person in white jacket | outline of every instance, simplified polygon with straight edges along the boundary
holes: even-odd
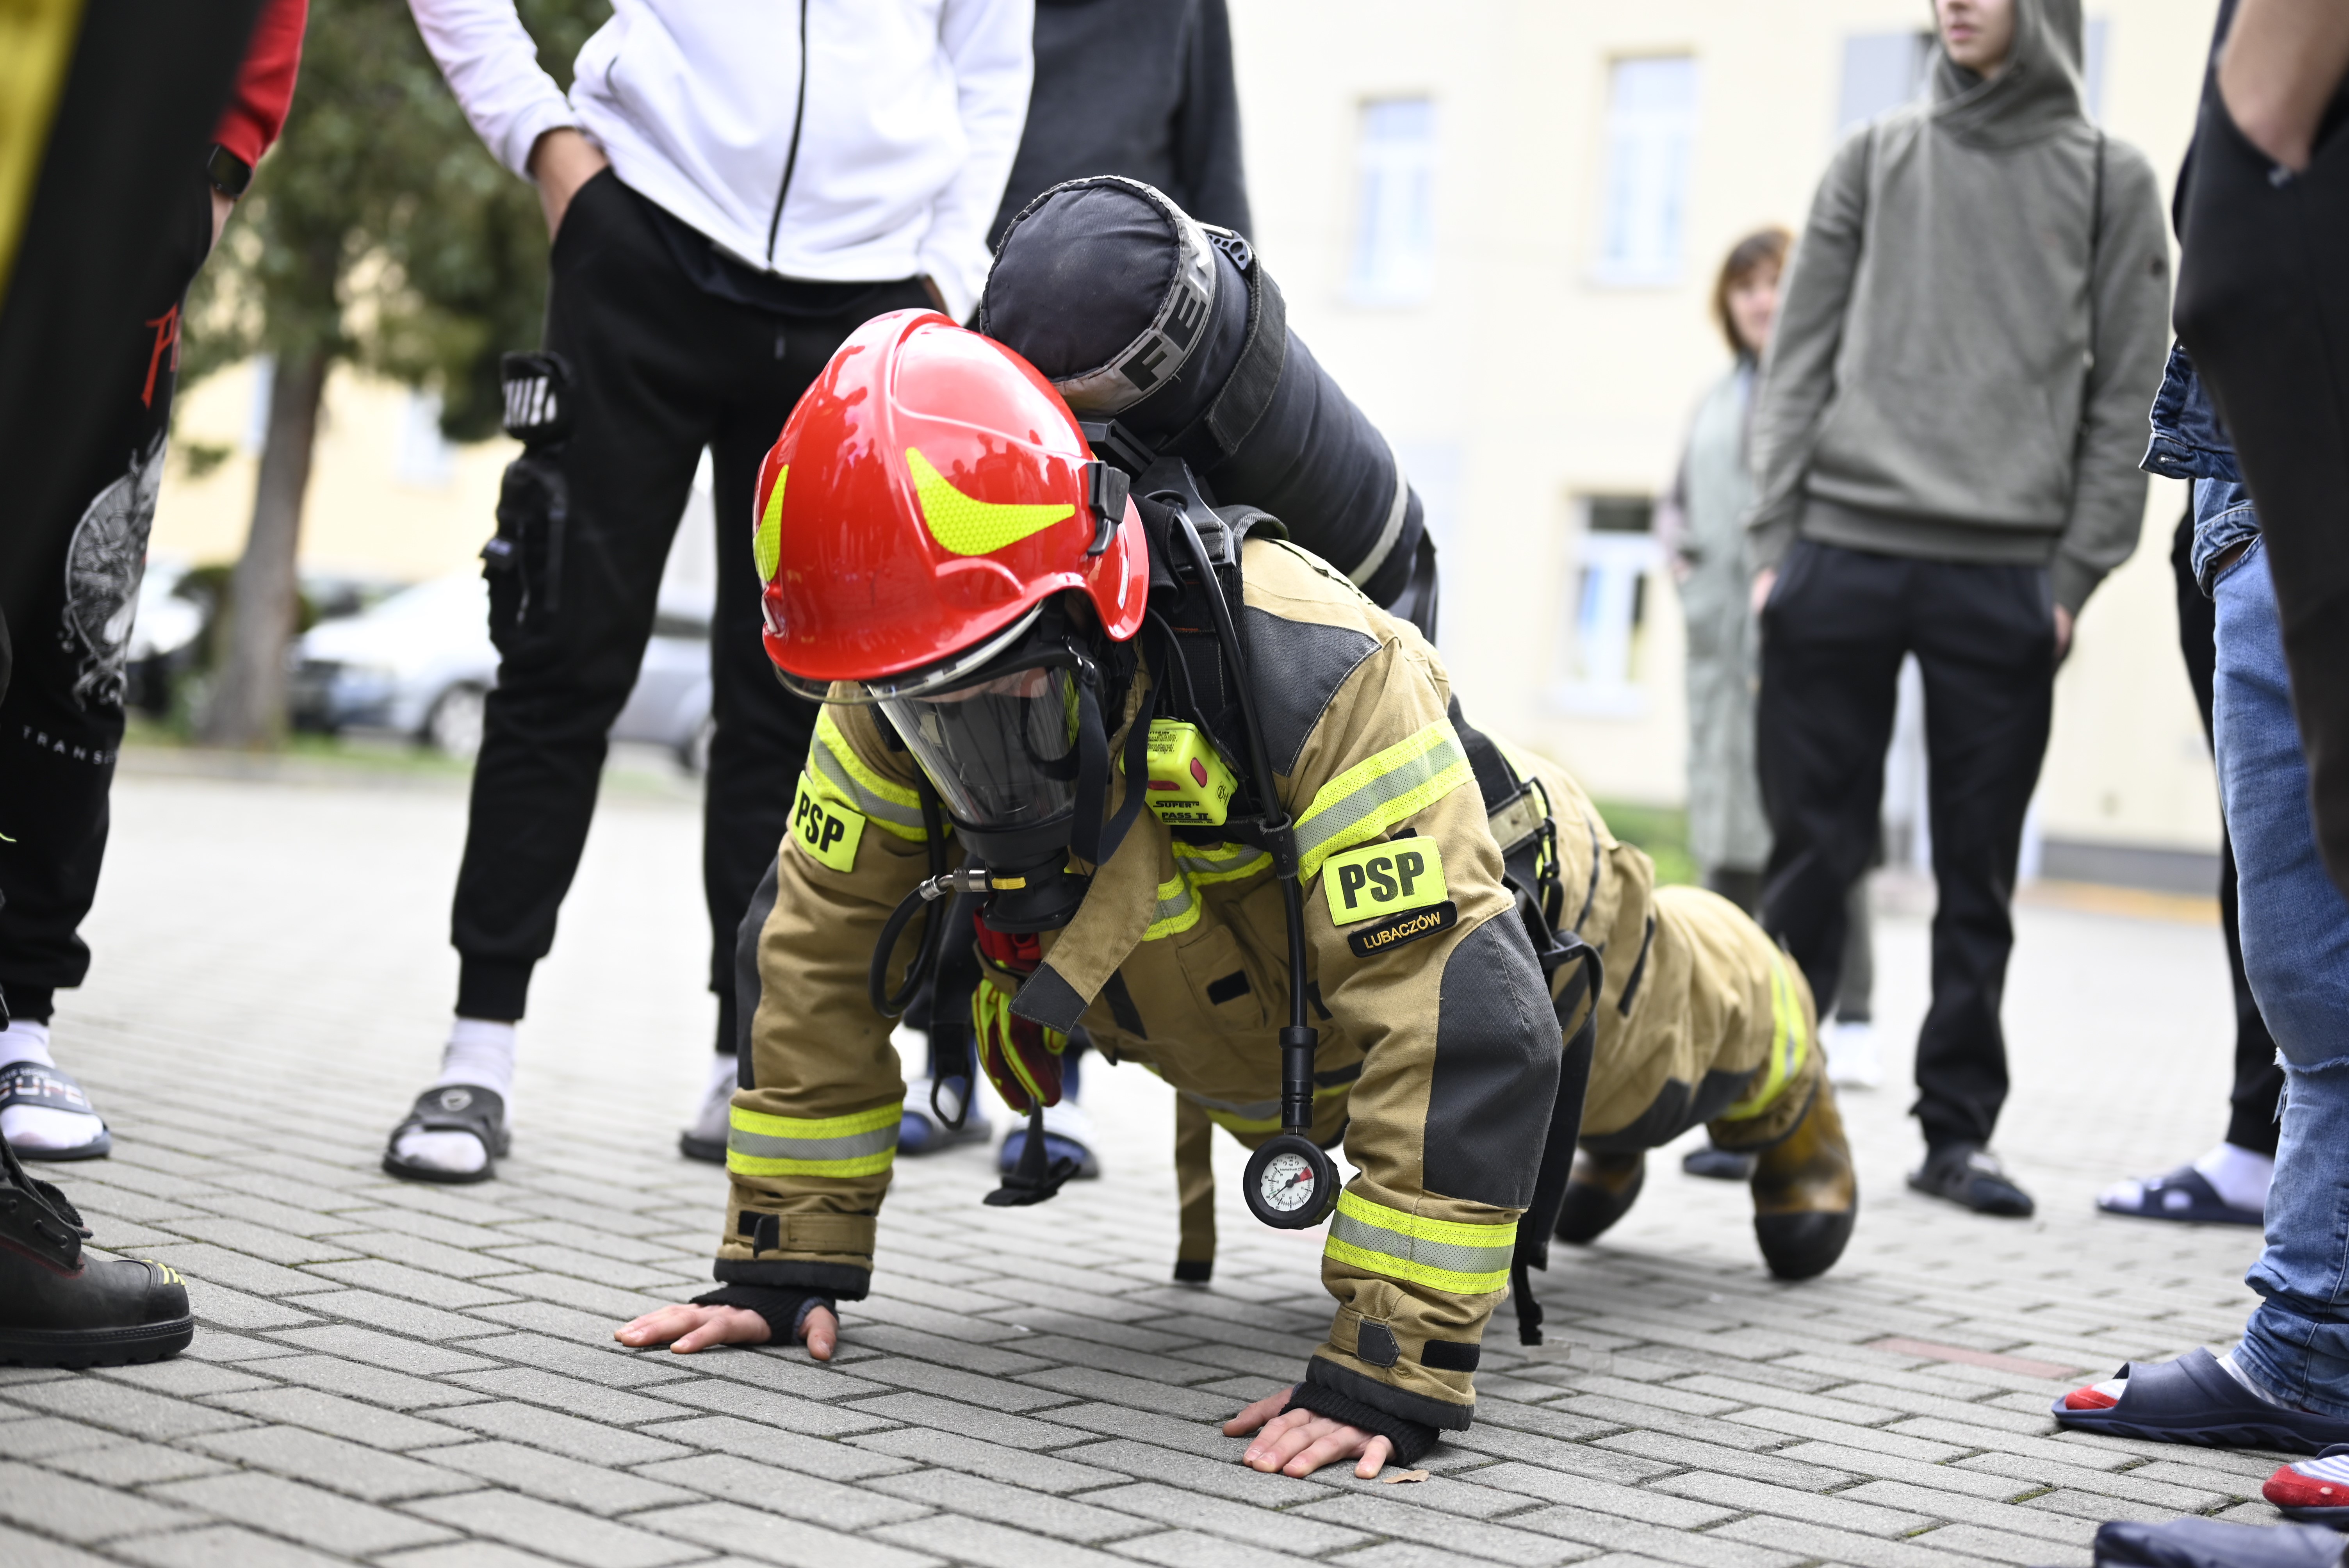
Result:
[[[710,637],[713,717],[705,809],[704,878],[713,940],[709,982],[719,999],[717,1061],[704,1098],[717,1106],[715,1138],[685,1135],[685,1152],[722,1160],[724,1108],[735,1079],[734,945],[753,887],[781,838],[816,710],[778,687],[766,665],[750,543],[758,467],[798,398],[847,335],[874,314],[929,304],[961,321],[973,313],[990,260],[985,239],[1022,134],[1032,73],[1032,0],[623,0],[580,52],[567,96],[542,68],[512,0],[409,0],[419,29],[471,121],[500,161],[537,184],[554,245],[543,349],[507,356],[507,428],[525,447],[507,472],[485,561],[501,670],[489,701],[451,923],[461,963],[455,1018],[440,1073],[394,1130],[383,1164],[391,1174],[438,1182],[486,1180],[507,1146],[517,1020],[585,843],[611,722],[626,699],[654,623],[657,583],[703,448],[711,452],[719,580]]]

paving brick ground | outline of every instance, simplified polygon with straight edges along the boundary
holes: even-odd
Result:
[[[841,1357],[821,1368],[795,1351],[626,1354],[608,1336],[618,1317],[702,1287],[723,1182],[672,1152],[705,1061],[698,811],[682,788],[641,779],[609,792],[526,1026],[514,1154],[494,1184],[450,1190],[390,1182],[376,1170],[382,1136],[432,1067],[453,981],[444,914],[464,822],[450,783],[162,777],[149,767],[121,781],[90,984],[65,999],[57,1045],[115,1122],[115,1156],[58,1171],[110,1251],[168,1259],[187,1274],[204,1326],[189,1355],[160,1367],[79,1374],[0,1370],[0,1567],[117,1562],[177,1568],[364,1562],[396,1568],[910,1567],[1285,1564],[1908,1568],[2085,1563],[2096,1521],[2196,1512],[2271,1521],[2256,1490],[2275,1460],[2055,1434],[2044,1408],[2076,1374],[2230,1340],[2251,1300],[2239,1282],[2256,1237],[2100,1219],[2088,1201],[2110,1176],[2165,1169],[2223,1127],[2229,1021],[2216,929],[2026,906],[2007,1007],[2017,1080],[2001,1145],[2043,1203],[2032,1222],[1976,1220],[1902,1190],[1914,1137],[1899,1088],[1847,1099],[1866,1191],[1857,1240],[1831,1277],[1786,1288],[1758,1266],[1740,1190],[1691,1180],[1660,1157],[1639,1208],[1599,1248],[1566,1252],[1541,1283],[1552,1342],[1521,1352],[1506,1314],[1489,1335],[1476,1429],[1435,1451],[1421,1485],[1265,1477],[1242,1468],[1216,1420],[1296,1375],[1327,1318],[1314,1268],[1320,1238],[1260,1231],[1225,1185],[1224,1253],[1212,1288],[1173,1285],[1172,1108],[1157,1082],[1132,1070],[1092,1077],[1110,1174],[1037,1210],[984,1209],[989,1160],[978,1149],[898,1164],[873,1300],[851,1308]],[[1879,1016],[1899,1041],[1923,1007],[1924,923],[1914,911],[1882,922]]]

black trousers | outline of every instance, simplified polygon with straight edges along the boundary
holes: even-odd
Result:
[[[2279,1139],[2278,1109],[2283,1086],[2282,1069],[2276,1064],[2276,1044],[2264,1023],[2246,976],[2240,945],[2236,869],[2222,821],[2219,897],[2237,1018],[2233,1083],[2226,1141],[2273,1158]],[[2215,605],[2201,591],[2192,572],[2193,511],[2189,505],[2175,533],[2171,553],[2182,655],[2208,742],[2211,739],[2215,664]]]
[[[2256,505],[2271,565],[2297,718],[2311,774],[2312,804],[2318,843],[2333,881],[2349,892],[2349,83],[2344,84],[2323,119],[2309,169],[2298,176],[2286,175],[2245,139],[2228,115],[2213,81],[2207,88],[2181,198],[2181,262],[2174,320],[2225,421]]]
[[[124,727],[125,660],[160,480],[179,356],[181,300],[210,249],[212,215],[209,189],[191,159],[173,188],[172,222],[161,242],[170,264],[117,303],[87,355],[104,391],[89,412],[99,438],[87,442],[69,483],[49,485],[44,513],[9,520],[37,539],[10,624],[16,666],[0,704],[0,986],[13,1015],[40,1022],[51,1017],[54,991],[82,984],[91,955],[77,932],[94,898],[108,835],[109,789]]]
[[[1774,836],[1763,920],[1804,970],[1823,1016],[1835,1006],[1844,960],[1847,892],[1865,869],[1878,837],[1884,757],[1893,725],[1898,674],[1905,655],[1916,655],[1925,682],[1930,814],[1939,901],[1932,929],[1932,1001],[1917,1045],[1918,1115],[1930,1145],[1989,1140],[2009,1086],[2000,1009],[2013,934],[2009,909],[2023,821],[2048,738],[2054,658],[2053,600],[2045,569],[1895,558],[1803,541],[1794,546],[1764,613],[1757,763]]]
[[[843,338],[874,314],[929,303],[917,280],[810,291],[830,306],[823,315],[789,316],[718,298],[685,274],[641,198],[606,170],[575,195],[554,245],[544,346],[570,364],[574,428],[559,449],[537,458],[559,468],[568,494],[557,547],[523,552],[529,614],[492,614],[502,659],[473,778],[468,837],[454,900],[451,938],[461,957],[458,1014],[506,1021],[523,1016],[531,971],[546,954],[590,824],[610,727],[633,685],[654,621],[658,582],[703,447],[712,453],[719,583],[710,641],[715,727],[706,782],[703,878],[712,935],[710,986],[719,998],[719,1050],[735,1048],[733,965],[736,932],[756,884],[781,841],[816,712],[778,685],[761,644],[760,584],[750,552],[757,469],[796,402]],[[538,519],[537,536],[556,539],[548,519]],[[508,500],[545,493],[517,485]]]

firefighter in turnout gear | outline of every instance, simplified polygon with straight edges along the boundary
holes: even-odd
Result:
[[[1251,1147],[1249,1204],[1268,1223],[1327,1225],[1322,1273],[1336,1315],[1295,1387],[1241,1411],[1226,1431],[1260,1430],[1248,1462],[1298,1475],[1342,1458],[1369,1476],[1470,1425],[1482,1336],[1516,1277],[1521,1337],[1537,1312],[1522,1283],[1558,1220],[1630,1203],[1613,1165],[1706,1119],[1723,1146],[1757,1150],[1756,1229],[1774,1271],[1800,1277],[1833,1264],[1857,1202],[1801,975],[1727,902],[1694,888],[1655,889],[1647,858],[1615,841],[1570,778],[1469,727],[1433,646],[1251,508],[1212,508],[1178,461],[1131,475],[1102,460],[1053,386],[1009,349],[927,312],[897,312],[858,329],[795,410],[762,473],[754,544],[766,589],[767,649],[787,685],[827,699],[780,855],[743,927],[759,995],[732,1112],[718,1290],[621,1328],[627,1345],[805,1339],[819,1359],[837,1342],[839,1304],[865,1296],[905,1092],[888,1018],[944,942],[977,943],[986,977],[975,1007],[981,1065],[1016,1109],[1051,1102],[1059,1047],[1081,1026],[1107,1061],[1142,1066]],[[1026,1162],[988,1202],[1035,1202],[1063,1181],[1031,1132]],[[1359,1172],[1340,1191],[1325,1150],[1340,1141]],[[1577,1131],[1589,1149],[1568,1180]]]

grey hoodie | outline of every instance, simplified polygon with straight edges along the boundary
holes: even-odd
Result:
[[[1787,277],[1751,428],[1756,500],[1748,519],[1753,565],[1774,568],[1797,536],[1880,553],[1949,561],[2050,565],[2055,601],[2075,613],[2097,583],[2133,551],[2140,531],[2147,479],[2136,467],[2168,340],[2168,254],[2157,178],[2140,153],[2099,133],[2082,110],[2080,0],[2016,0],[2016,37],[2005,68],[1988,80],[1937,54],[1930,96],[1875,119],[1839,146],[1821,182]]]

